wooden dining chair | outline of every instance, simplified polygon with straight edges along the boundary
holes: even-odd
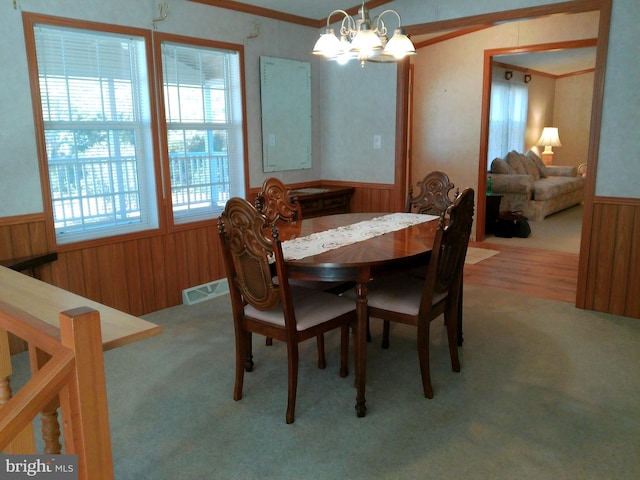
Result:
[[[218,221],[219,235],[230,292],[235,332],[236,357],[235,381],[233,399],[238,400],[242,399],[244,372],[253,370],[252,334],[257,333],[286,343],[288,367],[288,401],[286,413],[286,423],[294,422],[298,372],[299,343],[335,329],[341,328],[340,367],[340,377],[346,377],[348,372],[349,326],[356,326],[355,301],[317,290],[290,285],[276,226],[272,226],[270,236],[266,217],[257,211],[254,206],[242,198],[234,197],[228,201]],[[272,260],[276,268],[278,283],[274,282],[271,267]],[[317,352],[322,359],[321,369],[325,363],[324,350]]]
[[[425,398],[433,398],[433,391],[430,378],[429,357],[429,323],[444,313],[452,369],[455,373],[461,371],[458,355],[458,310],[461,305],[460,298],[462,286],[464,263],[474,216],[474,189],[466,188],[440,217],[431,255],[424,279],[409,275],[375,279],[368,284],[367,305],[367,316],[384,319],[383,343],[388,345],[389,329],[389,322],[394,321],[416,326],[419,361]]]
[[[405,212],[409,213],[416,213],[436,215],[441,215],[453,202],[450,193],[454,186],[450,181],[446,173],[439,171],[433,171],[426,175],[422,180],[417,182],[419,192],[414,196],[413,185],[410,185],[408,195]]]
[[[426,214],[439,216],[450,206],[454,203],[449,194],[455,185],[449,179],[448,175],[441,171],[432,171],[425,176],[422,180],[417,182],[419,191],[414,197],[414,192],[413,185],[410,184],[406,203],[405,212],[410,213]],[[423,279],[425,274],[423,267],[416,267],[409,274]],[[370,322],[368,320],[367,325],[367,341],[370,342],[371,338]],[[387,348],[389,343],[388,334],[383,339],[383,348]],[[388,332],[388,322],[385,322],[383,332]]]
[[[289,195],[290,191],[280,179],[273,177],[269,177],[264,181],[260,191],[256,196],[255,203],[256,209],[265,216],[269,225],[277,225],[281,223],[289,223],[302,221],[302,211],[299,202],[290,200]],[[336,293],[346,290],[349,286],[345,284],[343,289],[341,289],[343,282],[317,282],[291,279],[290,284]],[[318,347],[318,351],[324,352],[324,338],[321,334],[317,339]],[[267,337],[265,341],[266,345],[272,345],[272,338]],[[324,359],[324,353],[320,356]]]

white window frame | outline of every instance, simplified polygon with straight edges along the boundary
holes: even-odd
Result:
[[[139,33],[104,30],[91,23],[69,21],[64,24],[36,20],[30,28],[33,38],[33,50],[39,87],[37,97],[42,124],[41,140],[46,158],[40,160],[45,166],[48,188],[45,197],[49,199],[56,244],[60,245],[156,229],[159,225],[152,125],[152,90],[148,75],[148,39]],[[128,59],[128,67],[115,69],[112,65]],[[90,144],[81,148],[81,142]]]
[[[244,158],[242,84],[241,66],[242,56],[239,50],[216,42],[175,36],[168,34],[158,34],[153,38],[160,47],[161,58],[156,60],[163,89],[159,90],[165,121],[165,127],[162,132],[168,184],[172,207],[171,213],[174,225],[183,224],[217,218],[230,197],[244,195]],[[201,144],[190,153],[188,142],[200,134]]]

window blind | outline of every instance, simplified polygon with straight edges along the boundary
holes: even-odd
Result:
[[[34,31],[42,112],[44,124],[49,181],[57,243],[66,243],[154,228],[158,226],[153,167],[153,157],[145,42],[143,38],[112,33],[36,24]]]
[[[172,206],[175,224],[217,217],[230,197],[243,195],[243,169],[244,163],[239,53],[234,51],[168,42],[161,42],[164,104],[167,124],[167,142],[169,158]]]

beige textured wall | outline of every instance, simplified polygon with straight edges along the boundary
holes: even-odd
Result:
[[[558,127],[560,140],[563,146],[559,148],[554,148],[554,164],[578,166],[582,163],[586,163],[588,153],[594,73],[590,73],[562,78],[556,80],[555,100],[553,115],[553,124]]]
[[[554,126],[553,121],[554,107],[556,99],[556,80],[549,77],[538,75],[532,75],[532,79],[529,84],[528,113],[527,129],[525,135],[525,149],[528,150],[533,148],[537,150],[536,144],[545,126]],[[541,148],[537,151],[539,152],[544,148]]]

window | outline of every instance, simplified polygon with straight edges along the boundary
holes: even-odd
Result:
[[[57,242],[65,243],[159,227],[155,195],[151,125],[144,39],[139,37],[37,24],[34,30],[52,212]]]
[[[165,108],[170,185],[174,223],[217,217],[230,196],[241,196],[243,191],[243,175],[242,108],[240,92],[240,68],[238,52],[165,41],[161,42],[164,104]]]
[[[48,182],[45,197],[50,199],[56,242],[62,244],[164,228],[163,218],[169,218],[169,226],[217,218],[230,196],[244,196],[244,129],[241,69],[241,47],[225,44],[221,50],[215,42],[158,34],[156,58],[147,58],[153,36],[150,31],[27,14],[29,52],[38,69],[31,73],[36,76],[39,89],[34,101],[41,106],[42,122],[36,122],[46,158],[41,160]],[[159,114],[155,114],[153,98],[158,98]],[[170,202],[161,202],[161,191]],[[157,144],[166,146],[163,154]]]
[[[495,157],[502,157],[511,150],[524,151],[524,144],[528,111],[528,89],[526,85],[493,78],[491,90],[488,159],[488,166]]]

